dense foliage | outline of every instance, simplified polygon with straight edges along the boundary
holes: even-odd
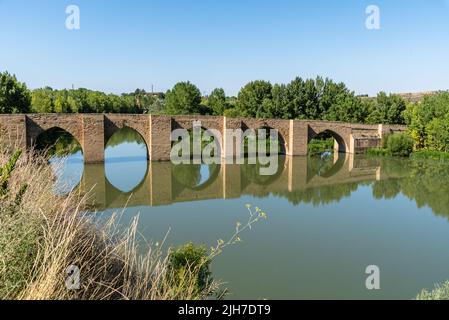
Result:
[[[194,85],[189,82],[181,82],[176,84],[173,89],[168,91],[166,95],[165,102],[165,112],[168,114],[197,114],[201,113],[201,94],[198,88]]]
[[[387,149],[392,156],[407,157],[413,152],[413,144],[414,144],[413,140],[408,134],[404,133],[400,133],[398,134],[394,134],[389,136],[387,142]]]
[[[404,113],[405,118],[411,134],[415,142],[416,149],[423,149],[446,152],[449,152],[449,92],[443,92],[437,95],[427,96],[421,103],[411,104],[409,105]]]
[[[29,112],[30,104],[30,93],[25,84],[18,82],[15,76],[11,75],[7,72],[0,72],[0,113],[25,113]]]

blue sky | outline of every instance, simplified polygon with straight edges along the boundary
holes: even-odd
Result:
[[[216,87],[223,87],[229,95],[236,94],[243,85],[251,80],[262,79],[273,82],[288,82],[296,76],[309,77],[321,76],[344,82],[358,94],[374,94],[379,91],[396,92],[449,89],[449,0],[270,0],[127,0],[0,0],[0,71],[8,70],[32,88],[48,85],[56,88],[83,87],[117,93],[132,91],[136,88],[150,89],[153,83],[155,91],[165,91],[179,81],[191,80],[206,94]],[[381,29],[373,31],[365,28],[365,8],[371,4],[379,5],[381,15]],[[65,29],[66,7],[71,4],[79,5],[81,13],[81,29],[76,31]]]

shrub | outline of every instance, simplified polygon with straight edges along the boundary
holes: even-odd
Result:
[[[211,262],[207,254],[207,249],[203,246],[196,246],[192,242],[182,246],[169,254],[169,268],[172,273],[173,278],[176,287],[183,287],[187,274],[191,278],[193,273],[195,291],[201,292],[211,284],[212,280],[210,269],[210,264]]]
[[[388,137],[387,145],[387,149],[389,153],[393,156],[408,157],[413,151],[414,142],[412,138],[407,134],[403,133],[398,133],[400,134],[394,134]]]

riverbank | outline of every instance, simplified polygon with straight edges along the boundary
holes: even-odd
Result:
[[[218,282],[212,280],[208,271],[210,261],[203,249],[188,245],[179,250],[164,254],[159,247],[151,246],[143,256],[137,253],[137,219],[133,220],[129,228],[122,232],[118,232],[116,226],[116,215],[100,226],[94,225],[85,210],[89,195],[72,192],[62,198],[54,195],[54,175],[43,156],[17,153],[13,154],[0,148],[0,299],[29,299],[33,300],[78,299],[88,300],[123,299],[145,299],[160,300],[183,299],[205,299],[216,293],[219,286]]]
[[[449,160],[449,153],[437,151],[427,150],[417,150],[419,151],[414,151],[410,153],[410,155],[406,156],[412,159],[420,159],[443,160]],[[391,157],[393,156],[389,150],[385,148],[375,148],[371,149],[368,149],[366,153],[367,155],[374,156],[386,156]]]

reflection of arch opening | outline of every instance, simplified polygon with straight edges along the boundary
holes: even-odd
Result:
[[[208,165],[204,164],[199,165],[193,164],[182,164],[178,165],[174,165],[172,168],[172,175],[177,184],[181,186],[190,190],[197,191],[201,191],[207,189],[211,184],[215,182],[220,172],[220,165],[216,164],[212,164]],[[207,173],[205,176],[204,174],[207,169]]]
[[[125,193],[135,190],[137,186],[141,185],[145,179],[148,172],[148,148],[144,139],[135,129],[125,126],[114,133],[108,140],[105,146],[105,172],[106,178],[112,186]]]
[[[82,147],[75,137],[64,129],[57,127],[53,127],[44,131],[38,135],[35,141],[34,147],[36,151],[45,153],[49,158],[49,162],[55,175],[54,193],[58,195],[65,195],[77,188],[81,181],[84,169],[84,165]]]
[[[339,152],[332,157],[323,159],[319,157],[312,157],[308,162],[309,165],[308,169],[310,173],[310,177],[317,176],[324,178],[330,178],[341,170],[344,166],[346,158],[345,155]]]
[[[107,191],[106,196],[106,205],[117,201],[117,199],[120,199],[120,202],[124,204],[128,202],[130,197],[134,194],[138,193],[140,189],[144,187],[149,170],[149,165],[148,163],[144,178],[136,185],[132,189],[124,191],[120,189],[110,182],[105,173],[105,187]]]
[[[275,156],[273,157],[277,158],[278,163],[278,167],[277,172],[273,175],[260,175],[260,167],[261,165],[258,161],[257,164],[250,164],[246,160],[244,165],[241,165],[242,175],[242,189],[247,188],[245,187],[251,183],[262,186],[268,186],[276,181],[282,174],[284,169],[286,158],[283,156]]]

